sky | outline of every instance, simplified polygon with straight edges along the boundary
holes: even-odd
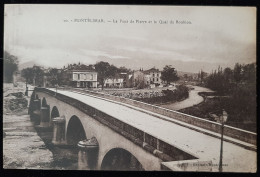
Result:
[[[33,62],[48,67],[56,67],[60,68],[70,63],[75,63],[94,64],[99,61],[106,61],[117,66],[124,66],[133,69],[148,69],[154,66],[161,69],[166,65],[171,65],[180,71],[193,72],[198,72],[201,68],[208,73],[219,66],[232,68],[237,63],[251,63],[256,61],[256,8],[252,7],[234,7],[168,6],[130,6],[124,5],[118,6],[106,5],[60,5],[12,4],[10,5],[5,5],[4,30],[4,50],[18,57],[21,64],[29,62]],[[75,22],[75,19],[102,19],[104,22]],[[176,24],[176,20],[183,21],[191,24]],[[167,21],[167,24],[160,24],[159,21]],[[147,21],[146,25],[139,21]],[[129,23],[132,19],[135,23]],[[117,20],[117,24],[112,22]],[[175,24],[170,24],[171,20]],[[128,23],[119,23],[125,21]]]

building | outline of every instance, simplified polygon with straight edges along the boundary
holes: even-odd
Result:
[[[119,72],[119,77],[123,79],[123,87],[128,87],[126,85],[128,74],[125,72],[121,72],[120,74]]]
[[[144,80],[144,75],[143,71],[139,70],[141,71],[138,70],[136,71],[131,72],[133,73],[129,73],[126,81],[126,86],[129,87],[143,87],[144,83],[145,85]]]
[[[89,88],[97,88],[97,72],[94,70],[68,70],[67,73],[69,81],[69,85],[74,87]]]
[[[141,69],[128,74],[126,78],[126,87],[134,87],[143,88],[152,84],[159,85],[162,83],[161,77],[161,73],[158,68],[157,70],[155,67],[148,70],[144,71]]]
[[[122,88],[124,85],[124,79],[122,78],[109,78],[105,80],[104,85],[106,87],[118,88]]]
[[[161,77],[161,71],[160,73],[159,69],[157,69],[154,67],[148,70],[144,71],[145,76],[145,80],[146,84],[157,84],[157,85],[162,83],[162,81],[160,77]]]

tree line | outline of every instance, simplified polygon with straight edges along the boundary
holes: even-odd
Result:
[[[13,81],[13,73],[18,70],[18,66],[19,62],[18,58],[16,56],[12,55],[6,51],[4,51],[4,82],[5,82],[9,83]]]
[[[101,61],[93,65],[89,65],[81,64],[80,61],[77,65],[76,63],[72,64],[68,64],[66,68],[65,66],[61,69],[55,68],[51,68],[45,69],[42,67],[35,65],[31,67],[26,68],[21,71],[21,75],[25,78],[27,83],[31,84],[38,85],[43,82],[43,77],[47,75],[49,83],[53,86],[57,84],[60,85],[66,85],[67,83],[66,77],[63,77],[67,70],[94,70],[98,72],[98,79],[99,83],[103,86],[106,79],[109,78],[114,78],[119,77],[119,73],[125,72],[127,73],[131,71],[131,70],[125,67],[117,67],[106,62]]]
[[[247,121],[254,122],[256,121],[256,63],[246,64],[242,64],[236,63],[233,69],[229,68],[225,68],[224,70],[220,67],[209,75],[205,80],[205,86],[215,91],[220,95],[224,95],[228,96],[222,103],[222,105],[227,111],[230,115],[230,121],[241,122]]]
[[[66,65],[68,66],[66,68],[64,65],[62,69],[52,68],[48,68],[47,70],[40,66],[35,65],[31,67],[26,68],[21,71],[21,75],[26,79],[26,83],[37,85],[39,85],[39,83],[43,83],[43,79],[44,75],[48,77],[49,82],[53,85],[57,84],[60,85],[65,84],[62,79],[63,72],[66,70],[89,70],[93,69],[98,72],[98,82],[102,85],[102,89],[103,88],[105,80],[109,78],[119,78],[119,73],[129,73],[133,71],[125,67],[117,67],[107,62],[100,61],[93,65],[87,65],[79,63],[81,62]],[[13,73],[18,70],[19,61],[17,57],[8,53],[7,51],[4,51],[4,82],[13,82]],[[177,81],[179,79],[176,69],[170,65],[166,65],[163,69],[161,75],[161,79],[168,84],[171,82]]]
[[[256,83],[256,63],[246,64],[241,65],[243,64],[236,63],[233,69],[232,69],[228,67],[224,69],[224,70],[220,67],[209,75],[209,76],[204,79],[205,85],[207,87],[220,93],[224,94],[228,94],[233,92],[235,88],[239,85],[255,85]]]

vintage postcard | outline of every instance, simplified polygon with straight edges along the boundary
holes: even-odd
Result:
[[[237,172],[256,173],[257,166],[256,84],[256,7],[181,6],[117,5],[6,4],[4,8],[4,59],[3,128],[3,169],[95,170],[152,171],[192,172]]]

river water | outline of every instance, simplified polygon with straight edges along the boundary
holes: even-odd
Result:
[[[3,119],[3,132],[4,136],[3,141],[3,169],[55,169],[74,170],[78,169],[78,155],[79,149],[76,147],[61,147],[53,146],[51,142],[52,140],[52,128],[48,129],[40,129],[35,126],[33,122],[31,122],[28,113],[28,109],[25,109],[17,111],[11,111],[5,107],[7,107],[5,101],[9,99],[7,95],[10,93],[25,92],[25,84],[20,84],[20,86],[16,87],[12,84],[4,84],[4,95],[3,100],[4,104]],[[30,91],[28,97],[24,96],[29,102],[31,93]],[[29,90],[33,90],[33,86],[27,85],[29,86]],[[13,96],[12,99],[16,99]]]

